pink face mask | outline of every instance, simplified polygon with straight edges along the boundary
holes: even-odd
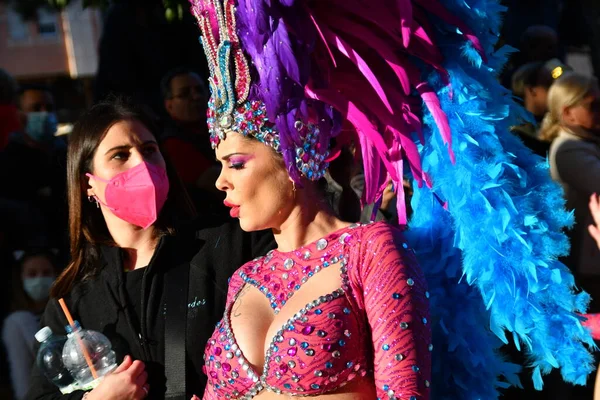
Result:
[[[167,198],[169,190],[169,183],[166,171],[162,168],[145,162],[144,162],[126,171],[115,176],[108,181],[88,173],[87,176],[107,183],[104,196],[106,203],[101,202],[96,195],[94,198],[110,210],[118,218],[145,229],[152,225],[156,220]]]

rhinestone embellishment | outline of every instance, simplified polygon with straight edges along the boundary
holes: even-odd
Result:
[[[342,284],[340,288],[328,294],[320,296],[295,312],[273,336],[266,353],[262,371],[255,371],[236,344],[229,320],[233,304],[229,304],[223,320],[217,326],[217,332],[206,353],[206,365],[210,383],[222,399],[250,399],[265,389],[275,393],[296,396],[312,395],[310,390],[328,390],[368,373],[367,367],[349,360],[349,350],[356,342],[350,339],[354,326],[347,324],[353,319],[348,317],[355,303],[347,302],[345,294],[349,289],[347,244],[351,242],[353,236],[342,230],[342,234],[328,236],[302,248],[285,253],[276,250],[244,266],[235,277],[241,291],[244,283],[256,287],[269,301],[276,314],[301,286],[320,271],[331,266],[341,272]],[[314,385],[306,379],[314,377],[321,378]],[[340,298],[343,303],[326,304]],[[275,378],[282,381],[277,384],[273,383]]]
[[[327,247],[328,243],[326,239],[322,238],[323,239],[319,239],[316,243],[317,250],[321,251],[325,249]]]
[[[284,261],[284,268],[287,270],[291,270],[295,263],[293,259],[289,258]]]

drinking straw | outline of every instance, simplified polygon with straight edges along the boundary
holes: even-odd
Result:
[[[71,327],[79,345],[82,350],[84,357],[86,361],[94,379],[99,379],[96,371],[91,360],[91,358],[85,346],[75,329],[76,329],[73,319],[69,311],[63,298],[58,300],[58,301],[66,317],[68,322]]]

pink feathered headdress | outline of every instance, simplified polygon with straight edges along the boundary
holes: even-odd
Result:
[[[364,163],[365,181],[363,203],[376,202],[390,178],[398,188],[403,180],[403,162],[407,161],[413,176],[419,184],[432,185],[422,169],[416,141],[422,140],[420,116],[423,104],[430,110],[452,157],[450,128],[436,94],[428,85],[421,71],[437,70],[446,81],[447,73],[442,66],[442,55],[433,41],[428,16],[432,15],[457,27],[483,56],[483,51],[476,37],[436,0],[238,0],[191,0],[192,8],[203,34],[202,40],[210,64],[212,98],[209,122],[215,146],[225,130],[233,128],[275,146],[282,153],[291,177],[299,183],[302,174],[311,179],[319,179],[326,168],[331,138],[338,134],[344,119],[353,125]],[[403,199],[398,199],[398,212],[401,224],[407,222]]]

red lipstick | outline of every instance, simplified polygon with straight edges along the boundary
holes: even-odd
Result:
[[[227,201],[224,201],[224,205],[231,208],[230,212],[230,216],[233,218],[238,218],[240,213],[240,206],[234,204]]]

